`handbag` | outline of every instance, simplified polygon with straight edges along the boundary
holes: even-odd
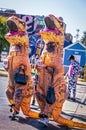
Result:
[[[48,104],[52,104],[56,101],[54,89],[51,85],[50,87],[49,85],[46,96],[46,100]]]
[[[46,98],[46,102],[49,104],[54,104],[56,100],[55,93],[53,85],[51,86],[49,86],[47,91]],[[53,83],[53,75],[52,73],[51,84]],[[54,71],[53,70],[53,72],[54,72]]]
[[[23,73],[19,73],[21,72],[21,68],[19,68],[18,73],[17,71],[14,75],[14,82],[20,84],[24,85],[27,84],[28,77],[29,76],[25,75],[25,71],[26,70],[22,69]]]

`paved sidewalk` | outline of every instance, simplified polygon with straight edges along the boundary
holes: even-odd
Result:
[[[65,115],[69,117],[71,119],[77,121],[86,123],[86,82],[78,82],[77,84],[77,88],[76,101],[74,102],[71,100],[66,100],[63,107],[63,115]]]

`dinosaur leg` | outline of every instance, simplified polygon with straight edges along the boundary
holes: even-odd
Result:
[[[41,101],[37,99],[37,96],[36,98],[40,109],[40,113],[44,113],[45,105],[46,103]]]
[[[21,103],[23,99],[23,92],[22,88],[20,89],[21,88],[17,88],[16,90],[15,88],[14,98],[14,102],[16,110],[14,110],[14,114],[15,116],[18,112],[19,113],[21,105]]]
[[[17,111],[18,111],[15,106],[14,103],[14,89],[8,85],[8,87],[6,89],[6,95],[10,104],[10,112]]]
[[[21,107],[23,114],[31,118],[35,118],[38,119],[39,117],[39,113],[35,111],[30,110],[30,107],[31,97],[24,97],[21,104]]]
[[[8,85],[8,87],[6,89],[6,95],[10,104],[14,104],[14,99],[13,101],[14,93],[14,89]]]
[[[47,113],[48,113],[48,109],[51,107],[47,104],[46,99],[46,95],[48,87],[49,86],[51,85],[51,72],[50,74],[46,68],[42,68],[40,69],[42,70],[38,69],[39,74],[38,77],[38,83],[36,91],[36,98],[40,108],[40,112],[41,110],[40,114],[43,114],[48,116]]]
[[[23,86],[19,88],[18,85],[19,84],[15,85],[18,87],[15,89],[14,96],[14,104],[15,104],[14,108],[13,115],[16,116],[16,113],[17,115],[20,110],[20,106],[21,108],[21,109],[24,115],[25,115],[31,118],[35,118],[38,119],[39,117],[39,113],[36,112],[31,110],[30,110],[31,96],[33,95],[29,96],[25,96],[25,95],[27,92],[26,87],[25,89],[26,86],[23,87]]]
[[[39,113],[44,113],[44,111],[46,103],[43,91],[39,88],[36,92],[36,98],[41,112]]]
[[[82,128],[86,129],[86,124],[81,123],[70,120],[65,118],[60,115],[62,111],[63,102],[59,102],[61,103],[56,103],[52,113],[54,121],[58,122],[60,124],[67,126],[71,128],[76,128],[74,127],[80,128],[84,129]]]

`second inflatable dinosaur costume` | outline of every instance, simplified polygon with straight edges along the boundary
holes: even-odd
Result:
[[[32,118],[39,118],[39,114],[35,112],[30,110],[30,106],[31,98],[33,94],[33,83],[31,75],[31,69],[28,54],[29,46],[28,35],[26,30],[25,23],[22,19],[18,18],[19,17],[11,16],[13,17],[9,17],[7,21],[7,25],[9,29],[9,33],[5,35],[6,40],[10,43],[10,50],[9,55],[7,59],[8,65],[5,66],[5,68],[8,72],[8,84],[6,92],[7,97],[11,105],[11,108],[13,112],[13,113],[14,118],[16,114],[19,113],[20,107],[24,115],[25,115]],[[15,75],[19,70],[21,72],[19,73],[25,74],[27,78],[27,83],[25,84],[17,83],[14,81]]]
[[[86,130],[86,124],[75,122],[71,120],[65,118],[61,116],[62,109],[64,102],[66,99],[67,94],[66,87],[67,89],[66,84],[64,78],[64,67],[62,61],[63,46],[64,42],[64,25],[62,19],[63,18],[58,19],[54,16],[53,15],[49,15],[49,16],[45,18],[46,28],[45,30],[40,32],[41,36],[43,39],[45,43],[45,47],[43,53],[41,57],[42,59],[42,63],[43,63],[40,67],[38,64],[38,81],[37,96],[37,100],[41,110],[40,117],[44,118],[42,119],[44,120],[40,120],[40,122],[46,125],[48,124],[48,119],[52,116],[55,122],[59,123],[66,126],[73,128],[74,127],[85,128]],[[54,104],[52,105],[47,103],[45,98],[47,93],[48,87],[50,86],[53,85],[55,93],[56,100]],[[52,78],[53,76],[53,80]]]

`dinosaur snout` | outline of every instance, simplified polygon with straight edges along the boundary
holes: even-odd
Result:
[[[18,30],[18,28],[15,22],[11,20],[8,20],[6,23],[10,31],[17,32]]]

